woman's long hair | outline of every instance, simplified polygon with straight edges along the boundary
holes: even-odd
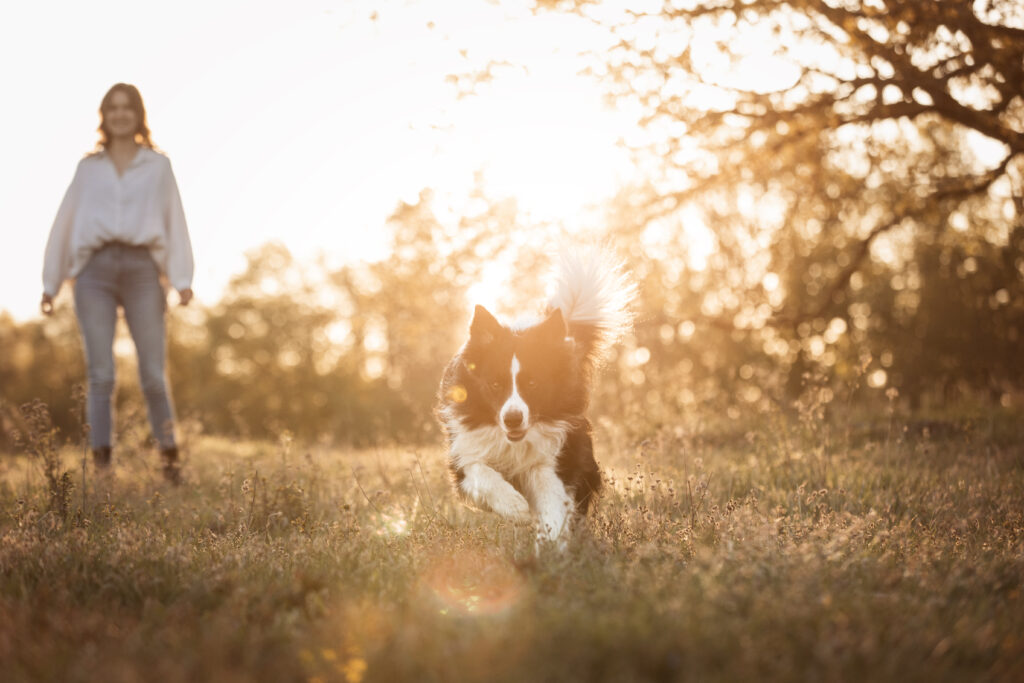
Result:
[[[101,122],[97,130],[100,134],[100,138],[97,144],[97,149],[106,149],[110,143],[110,134],[106,126],[105,113],[110,107],[114,93],[121,92],[128,96],[130,106],[136,114],[137,120],[137,128],[135,132],[135,142],[150,149],[154,148],[147,122],[145,109],[140,92],[134,85],[123,83],[117,83],[110,88],[102,99],[99,110]]]

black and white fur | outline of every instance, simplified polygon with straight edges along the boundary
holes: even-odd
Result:
[[[471,506],[492,511],[512,520],[537,523],[539,537],[564,544],[574,513],[585,515],[592,497],[601,490],[601,478],[593,452],[590,423],[585,416],[592,377],[605,352],[631,325],[629,306],[634,292],[617,263],[605,252],[594,249],[562,252],[555,275],[553,293],[542,320],[520,325],[503,325],[481,305],[475,308],[468,340],[447,366],[441,382],[437,414],[448,435],[450,467],[458,494]]]

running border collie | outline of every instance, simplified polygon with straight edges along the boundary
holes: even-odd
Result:
[[[437,415],[448,437],[449,465],[457,493],[469,506],[494,512],[511,520],[537,523],[538,538],[557,542],[564,547],[574,514],[585,515],[592,499],[601,490],[601,476],[594,456],[590,423],[585,416],[592,378],[606,352],[631,326],[629,307],[635,292],[618,263],[607,251],[594,248],[561,252],[553,279],[553,293],[542,320],[521,324],[504,325],[482,306],[475,306],[468,340],[446,367],[439,389]]]

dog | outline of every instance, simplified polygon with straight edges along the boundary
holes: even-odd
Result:
[[[619,264],[606,249],[562,250],[554,274],[553,293],[542,318],[504,325],[480,304],[475,307],[467,341],[447,365],[440,384],[436,414],[447,436],[449,466],[458,496],[471,507],[494,512],[510,520],[537,524],[538,540],[554,541],[564,549],[573,518],[587,513],[591,501],[601,491],[601,475],[594,456],[590,422],[586,416],[592,379],[609,349],[632,326],[630,307],[635,291]]]

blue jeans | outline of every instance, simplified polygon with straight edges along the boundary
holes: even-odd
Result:
[[[175,447],[173,411],[165,377],[165,322],[166,296],[159,278],[159,271],[147,248],[111,243],[96,251],[76,279],[74,286],[75,308],[84,344],[88,375],[87,414],[92,448],[111,446],[111,401],[115,385],[115,367],[113,346],[118,306],[122,307],[137,353],[141,388],[147,404],[150,424],[159,448]]]

